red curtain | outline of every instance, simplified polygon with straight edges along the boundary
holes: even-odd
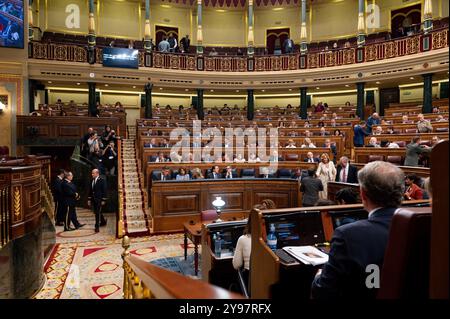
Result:
[[[164,36],[168,37],[170,33],[173,33],[174,36],[177,40],[179,43],[179,37],[178,28],[176,27],[171,27],[156,25],[155,28],[156,29],[155,34],[155,45],[157,46]]]
[[[411,25],[417,25],[421,23],[421,3],[415,5],[406,7],[401,9],[391,11],[391,28],[393,37],[397,37],[406,36],[408,31],[412,29],[416,31],[420,30],[420,26],[412,27],[408,27]]]
[[[284,53],[283,43],[289,36],[290,32],[290,28],[283,28],[281,29],[268,29],[266,32],[266,40],[268,52],[269,54],[273,54],[275,49],[279,47],[282,51]]]

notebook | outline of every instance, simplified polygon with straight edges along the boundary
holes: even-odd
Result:
[[[312,246],[287,246],[282,248],[292,256],[301,262],[305,264],[312,265],[314,266],[323,264],[328,261],[328,255],[324,253],[318,249]]]

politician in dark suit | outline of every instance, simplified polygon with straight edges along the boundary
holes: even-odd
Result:
[[[312,297],[316,299],[344,299],[348,300],[361,299],[371,299],[376,297],[377,289],[366,287],[366,279],[373,272],[366,272],[366,266],[371,265],[377,265],[381,270],[389,235],[389,229],[393,214],[400,205],[403,197],[405,187],[404,182],[404,173],[399,167],[387,162],[375,161],[367,164],[358,173],[358,178],[360,185],[360,193],[364,208],[369,212],[368,220],[361,220],[341,226],[335,229],[332,239],[328,262],[324,264],[323,270],[316,275],[312,285]]]
[[[345,156],[342,156],[339,161],[339,165],[337,167],[336,179],[334,180],[337,182],[352,183],[356,184],[358,183],[358,179],[357,175],[358,171],[357,168],[349,163],[349,159]]]
[[[308,169],[308,176],[301,179],[300,191],[303,193],[302,198],[302,207],[309,207],[314,206],[319,199],[319,191],[323,191],[324,189],[322,181],[315,176],[316,170],[315,166]]]
[[[65,171],[62,169],[60,169],[53,183],[53,192],[55,204],[55,222],[57,226],[62,226],[64,225],[65,215],[65,207],[63,199],[62,184],[63,184]]]
[[[76,185],[72,181],[74,175],[70,172],[65,172],[65,178],[61,186],[63,197],[64,208],[65,212],[64,225],[64,231],[71,231],[80,228],[85,225],[80,223],[77,219],[76,210],[76,203],[79,198],[77,191]],[[70,227],[71,221],[75,228],[75,229]]]
[[[93,169],[91,174],[92,178],[88,199],[88,206],[92,207],[95,215],[95,232],[99,232],[99,227],[106,225],[106,220],[102,213],[102,207],[106,204],[107,196],[107,191],[106,180],[100,177],[99,170],[97,169]]]

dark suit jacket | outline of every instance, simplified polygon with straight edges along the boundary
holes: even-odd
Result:
[[[301,181],[300,191],[303,192],[302,201],[303,206],[307,205],[308,206],[314,206],[316,202],[317,202],[319,198],[318,193],[319,191],[323,191],[323,185],[321,180],[317,178],[313,178],[308,176],[308,177],[303,178]]]
[[[214,173],[212,172],[208,174],[207,177],[209,179],[214,179]],[[221,173],[218,173],[216,179],[220,179],[224,177],[223,176]]]
[[[377,292],[376,288],[368,289],[365,284],[365,280],[370,273],[366,273],[365,269],[367,265],[372,264],[378,265],[381,272],[386,247],[388,240],[390,223],[396,208],[381,208],[373,213],[367,220],[362,220],[336,228],[333,235],[329,255],[329,260],[324,266],[321,275],[316,277],[312,285],[312,297],[318,299],[332,299],[341,298],[346,300],[375,298]]]
[[[358,183],[358,179],[357,174],[358,171],[356,167],[352,165],[348,164],[349,166],[347,178],[347,183]],[[336,176],[335,182],[340,182],[340,176],[342,167],[339,165],[338,164]]]
[[[98,177],[97,181],[94,186],[93,188],[92,186],[93,180],[91,180],[90,189],[89,193],[88,200],[98,201],[98,202],[102,201],[106,201],[107,197],[107,187],[106,182],[103,178],[99,177]]]
[[[320,161],[318,158],[314,157],[313,159],[314,163],[319,163]],[[305,157],[304,162],[308,162],[308,158],[306,158]]]
[[[232,171],[232,177],[233,179],[238,178],[238,177],[237,173],[233,170]],[[222,176],[224,177],[222,178],[226,178],[226,172],[224,172]]]
[[[65,205],[72,206],[76,206],[77,198],[78,200],[77,188],[75,184],[66,180],[64,180],[61,187],[63,196],[63,201]]]
[[[54,198],[56,202],[62,202],[63,198],[62,188],[63,180],[58,177],[56,177],[53,183],[53,190]]]

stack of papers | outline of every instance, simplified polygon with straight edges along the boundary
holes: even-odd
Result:
[[[298,260],[305,264],[312,265],[314,266],[323,264],[328,261],[328,255],[322,252],[316,248],[312,246],[287,246],[282,249]]]

